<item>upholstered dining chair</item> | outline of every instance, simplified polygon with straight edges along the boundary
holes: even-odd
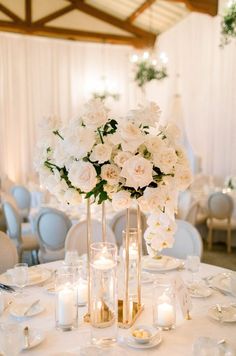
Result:
[[[177,230],[174,237],[174,243],[172,248],[162,249],[161,253],[165,255],[175,257],[181,259],[186,259],[188,255],[195,256],[199,256],[201,259],[203,248],[202,239],[197,229],[193,225],[186,221],[182,220],[176,220],[177,226]]]
[[[207,226],[209,230],[208,233],[208,249],[211,250],[213,242],[213,230],[222,230],[227,232],[227,242],[226,240],[227,248],[227,252],[230,253],[231,251],[231,230],[236,229],[236,223],[235,219],[232,219],[232,214],[234,206],[233,199],[228,195],[222,192],[216,192],[211,194],[208,200],[208,205],[209,217],[207,220]]]
[[[123,210],[115,214],[110,224],[111,227],[115,235],[116,241],[118,247],[121,247],[123,242],[122,239],[122,231],[124,231],[126,226],[126,212],[127,211]],[[136,228],[137,226],[137,210],[135,209],[130,209],[130,228]],[[141,212],[141,224],[142,234],[143,234],[147,226],[146,220],[146,216]],[[147,254],[147,250],[145,241],[142,236],[142,252],[145,256]]]
[[[76,224],[77,225],[72,226],[67,235],[65,243],[65,249],[66,251],[75,250],[77,251],[79,255],[81,255],[87,253],[87,222],[88,221],[84,220]],[[100,221],[92,219],[91,222],[91,242],[98,242],[102,241],[102,224]],[[116,239],[114,234],[108,224],[106,227],[106,240],[109,242],[116,243]]]
[[[39,244],[36,236],[31,234],[27,235],[22,234],[21,219],[21,218],[18,212],[9,202],[5,202],[4,204],[3,202],[3,209],[6,220],[7,226],[7,231],[10,237],[15,244],[16,245],[19,256],[19,260],[21,261],[22,260],[22,256],[24,251],[30,251],[32,255],[32,259],[33,257],[33,251],[38,251],[39,247]]]
[[[22,186],[18,185],[20,186],[13,186],[11,189],[11,193],[15,200],[20,213],[24,221],[27,221],[31,205],[31,195],[29,191],[26,187]]]
[[[35,230],[39,240],[40,248],[38,256],[40,263],[43,263],[58,260],[64,258],[65,248],[65,240],[68,232],[72,225],[71,221],[65,213],[54,208],[43,208],[36,217],[35,222]]]
[[[0,274],[15,266],[14,265],[18,262],[18,256],[17,249],[14,243],[13,242],[4,232],[0,231]]]

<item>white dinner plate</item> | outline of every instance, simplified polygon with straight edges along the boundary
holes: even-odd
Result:
[[[231,273],[220,273],[212,277],[210,281],[209,281],[211,286],[221,290],[224,292],[231,294],[233,294],[231,290],[231,283],[230,279],[231,277]]]
[[[191,297],[196,298],[205,298],[211,296],[213,291],[208,287],[204,285],[198,284],[191,284],[193,285],[188,285],[188,290]]]
[[[143,284],[147,284],[152,283],[155,279],[156,277],[150,273],[143,271],[142,270],[141,277],[141,283]]]
[[[20,318],[26,318],[34,316],[40,313],[44,310],[44,307],[40,302],[33,307],[31,309],[27,314],[28,315],[24,315],[25,312],[30,305],[32,303],[13,303],[10,308],[9,311],[12,316]]]
[[[159,259],[155,259],[149,256],[144,256],[142,260],[142,268],[145,270],[155,272],[164,272],[174,270],[178,268],[182,265],[183,261],[180,260],[169,256],[163,256]]]
[[[29,328],[29,343],[28,347],[24,346],[23,349],[23,350],[27,350],[31,349],[35,347],[44,341],[45,337],[45,333],[42,331],[37,329],[33,329]]]
[[[48,280],[51,276],[51,271],[47,269],[41,267],[35,266],[29,268],[29,280],[27,286],[31,286],[36,285],[43,283]],[[11,286],[15,286],[13,279],[13,269],[11,269],[6,272],[0,275],[0,283],[2,283]]]
[[[137,349],[149,349],[158,346],[161,342],[162,340],[161,335],[159,332],[156,337],[155,337],[148,343],[144,344],[138,343],[133,339],[130,337],[126,338],[125,341],[128,346]]]
[[[222,322],[224,322],[231,323],[236,322],[236,304],[232,304],[228,305],[221,305],[221,311],[220,313],[216,305],[212,306],[208,311],[208,315],[215,320]]]

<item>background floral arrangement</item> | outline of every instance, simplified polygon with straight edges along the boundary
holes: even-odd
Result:
[[[236,36],[236,1],[233,1],[229,7],[227,9],[226,7],[225,13],[222,19],[221,24],[221,47],[223,47],[229,43],[230,43],[231,38],[235,38]]]
[[[52,119],[44,120],[41,126],[36,163],[42,184],[61,201],[77,206],[82,200],[82,195],[85,199],[90,197],[96,203],[100,204],[104,201],[110,200],[115,210],[125,209],[131,206],[132,202],[135,200],[143,212],[149,213],[148,221],[148,227],[144,235],[149,253],[153,254],[165,247],[171,247],[176,226],[174,217],[176,210],[179,191],[185,190],[191,181],[191,173],[186,155],[180,144],[180,133],[175,125],[161,126],[159,122],[160,108],[154,103],[150,103],[146,106],[130,112],[127,117],[117,119],[110,117],[109,111],[100,99],[93,99],[85,105],[84,110],[80,117],[70,121],[66,126]],[[155,130],[155,134],[150,132]]]
[[[225,187],[226,187],[233,190],[236,189],[236,177],[234,176],[230,176],[226,178],[225,183]]]
[[[144,87],[146,83],[147,83],[153,80],[161,80],[167,77],[167,71],[166,67],[162,66],[161,68],[158,68],[150,62],[146,60],[142,60],[137,63],[136,66],[135,80],[140,88]]]

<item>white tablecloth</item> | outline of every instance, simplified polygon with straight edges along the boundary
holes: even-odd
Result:
[[[147,356],[151,355],[168,356],[191,356],[193,343],[198,337],[203,336],[213,337],[219,340],[225,338],[230,345],[236,350],[236,339],[235,335],[236,329],[236,323],[220,323],[210,319],[207,315],[208,308],[216,303],[222,303],[235,302],[235,298],[223,295],[216,291],[208,298],[197,298],[193,299],[192,320],[187,321],[177,312],[177,324],[175,329],[171,331],[163,331],[162,334],[163,341],[158,347],[147,350],[136,350],[122,344],[118,344],[110,349],[105,349],[104,356],[115,355],[138,355]],[[28,325],[31,328],[35,328],[43,330],[46,334],[46,339],[39,345],[35,348],[23,353],[26,355],[38,356],[75,355],[79,355],[78,350],[82,347],[88,345],[90,341],[90,327],[82,322],[82,317],[85,312],[85,308],[79,308],[79,316],[80,320],[78,329],[68,332],[62,332],[55,329],[54,302],[54,296],[47,293],[42,287],[36,286],[27,288],[27,292],[35,296],[36,299],[40,298],[41,302],[45,308],[44,312],[27,320],[21,321],[22,326]],[[142,289],[143,301],[145,305],[145,309],[136,324],[152,324],[152,285],[143,285]],[[226,270],[221,268],[204,264],[201,264],[199,275],[203,276],[212,275]],[[12,321],[15,319],[6,311],[0,318],[0,322]],[[188,271],[181,271],[169,272],[170,276],[176,273],[182,275],[185,279],[188,275]],[[55,269],[62,262],[55,262],[45,265],[49,268]],[[118,329],[119,336],[127,336],[130,331],[128,330]]]

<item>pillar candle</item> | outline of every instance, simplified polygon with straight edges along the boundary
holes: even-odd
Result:
[[[58,319],[59,325],[70,325],[73,323],[74,315],[74,295],[73,291],[67,288],[66,288],[58,292]]]

